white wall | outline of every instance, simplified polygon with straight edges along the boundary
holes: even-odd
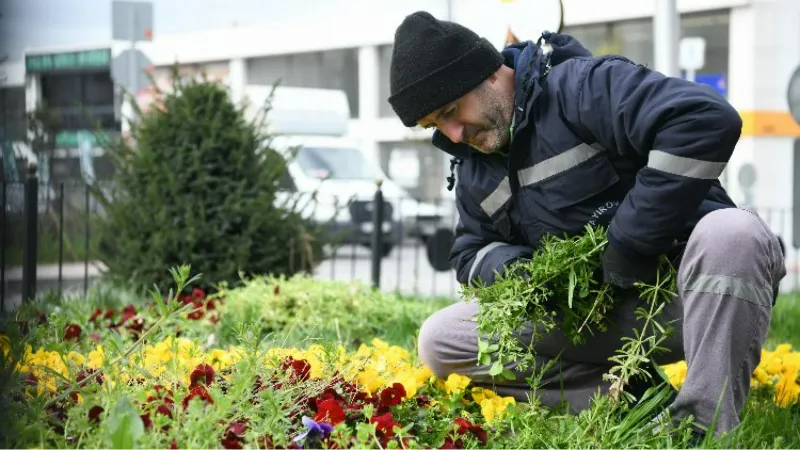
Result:
[[[564,4],[566,25],[574,25],[607,22],[648,17],[652,17],[655,11],[656,0],[604,0],[600,3],[596,0],[563,0]],[[755,0],[677,0],[677,8],[680,13],[686,13],[746,6],[750,4]]]
[[[23,61],[11,61],[0,65],[0,87],[9,87],[14,86],[18,87],[24,85],[25,81],[25,67]]]
[[[788,112],[787,92],[788,82],[792,73],[800,64],[800,0],[757,0],[752,6],[747,8],[737,8],[732,11],[730,39],[729,102],[740,111],[767,111]],[[729,177],[734,177],[728,187],[735,199],[742,200],[743,194],[736,179],[739,167],[746,163],[752,163],[756,167],[757,179],[754,194],[755,204],[776,208],[787,208],[791,207],[792,157],[794,136],[743,136],[729,167]]]
[[[402,2],[377,2],[370,0],[337,0],[334,7],[327,2],[325,14],[316,16],[304,15],[295,19],[246,27],[241,27],[173,35],[157,35],[152,43],[143,43],[140,48],[147,51],[156,65],[170,64],[177,60],[189,62],[251,57],[391,43],[393,39],[395,29],[406,15],[418,10],[426,10],[438,18],[446,18],[449,11],[458,16],[459,9],[474,4],[476,0],[451,0],[449,9],[447,0],[406,0]],[[604,0],[601,8],[597,0],[564,0],[565,25],[606,22],[652,16],[654,12],[654,0]],[[678,0],[679,12],[691,12],[749,5],[753,0]],[[479,15],[481,9],[472,8]],[[521,37],[526,40],[536,37]]]

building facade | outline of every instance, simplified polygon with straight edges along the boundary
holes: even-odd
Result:
[[[433,199],[446,195],[447,158],[428,143],[429,131],[404,128],[387,103],[393,32],[406,14],[422,8],[441,18],[456,17],[474,20],[480,18],[480,6],[474,0],[410,0],[403,2],[371,2],[367,0],[334,0],[322,3],[314,18],[309,15],[253,27],[211,30],[181,35],[159,35],[156,29],[154,41],[138,44],[154,63],[156,78],[166,83],[171,65],[177,63],[186,75],[205,71],[229,84],[236,97],[247,83],[342,89],[348,94],[351,112],[350,132],[382,165],[387,174],[398,179],[420,198]],[[787,90],[790,77],[800,63],[800,0],[678,0],[681,37],[702,37],[705,41],[704,65],[695,74],[695,81],[715,86],[738,110],[744,121],[743,137],[723,178],[735,201],[771,208],[791,208],[794,148],[800,129],[789,113]],[[130,44],[102,41],[95,46],[76,49],[30,49],[24,62],[8,62],[1,67],[0,96],[4,139],[16,139],[24,128],[22,104],[27,111],[43,100],[70,118],[60,142],[65,158],[78,146],[87,123],[74,105],[80,102],[110,133],[122,131],[118,98],[109,68],[111,59]],[[653,68],[655,62],[653,28],[654,1],[604,0],[601,8],[596,0],[563,0],[565,29],[596,54],[618,53]],[[153,97],[145,90],[138,95],[143,106]],[[414,162],[398,172],[399,161]],[[519,35],[520,39],[537,39],[536,35]]]

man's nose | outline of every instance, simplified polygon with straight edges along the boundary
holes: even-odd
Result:
[[[440,129],[452,142],[456,143],[460,143],[463,141],[464,127],[463,125],[453,121],[449,121],[441,124]]]

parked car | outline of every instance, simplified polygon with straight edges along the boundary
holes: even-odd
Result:
[[[403,188],[389,178],[374,160],[369,157],[357,141],[347,137],[347,128],[350,115],[346,94],[339,90],[283,87],[274,89],[269,86],[246,86],[245,93],[251,103],[249,114],[254,118],[260,106],[272,95],[267,121],[270,132],[276,134],[269,146],[286,157],[288,172],[282,186],[286,198],[292,193],[298,193],[310,201],[307,210],[312,221],[327,225],[339,242],[370,246],[372,237],[372,207],[379,179],[384,198],[383,246],[380,250],[385,257],[404,237],[418,237],[424,240],[433,234],[444,215],[437,206],[414,198]]]

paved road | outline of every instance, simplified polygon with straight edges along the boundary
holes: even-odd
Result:
[[[391,254],[382,260],[380,286],[382,291],[392,292],[397,291],[404,294],[424,296],[441,296],[458,297],[460,287],[455,278],[454,271],[438,272],[433,269],[427,259],[425,248],[421,245],[407,245],[394,249]],[[315,273],[316,277],[322,279],[332,279],[348,281],[356,279],[371,284],[371,252],[366,247],[352,246],[343,246],[329,259],[323,262]]]

